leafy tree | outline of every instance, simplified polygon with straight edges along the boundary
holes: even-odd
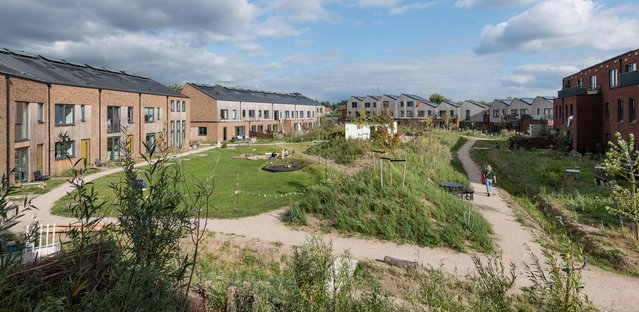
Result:
[[[429,99],[429,101],[434,103],[439,104],[443,102],[447,102],[451,100],[450,99],[442,95],[437,93],[432,93]]]
[[[176,83],[177,84],[172,84],[167,87],[171,89],[172,89],[178,92],[182,92],[183,86],[184,85],[180,85]]]
[[[639,200],[637,180],[637,175],[639,175],[639,153],[635,147],[635,139],[633,134],[630,134],[628,142],[624,140],[618,131],[615,135],[617,142],[611,141],[609,144],[610,148],[606,155],[604,162],[605,170],[612,175],[621,177],[627,182],[616,186],[611,191],[616,203],[616,207],[605,207],[608,211],[614,214],[626,217],[635,223],[635,238],[639,241]]]
[[[383,151],[395,156],[396,150],[399,145],[400,140],[399,135],[396,131],[394,121],[389,109],[385,108],[381,114],[377,115],[373,115],[373,120],[376,125],[371,131],[371,137],[374,143],[378,145]]]

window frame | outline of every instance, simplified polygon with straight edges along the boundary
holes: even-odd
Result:
[[[610,80],[609,84],[611,88],[617,87],[619,84],[619,78],[618,69],[614,68],[616,69],[613,69],[609,70],[609,74]]]
[[[80,105],[80,121],[82,122],[86,122],[86,105]]]
[[[54,149],[54,154],[55,160],[63,160],[68,158],[66,157],[72,158],[76,157],[75,156],[75,140],[70,140],[66,142],[55,142]],[[67,145],[66,151],[63,151],[64,147],[63,144]]]
[[[147,123],[151,123],[155,122],[154,117],[155,119],[155,107],[144,107],[144,122]]]
[[[207,136],[207,127],[198,127],[198,136]]]
[[[629,109],[629,113],[628,115],[629,119],[629,123],[636,123],[637,114],[636,99],[637,98],[629,98],[628,105]]]
[[[127,120],[128,124],[134,124],[134,107],[132,106],[128,106],[127,109]]]
[[[45,123],[44,104],[42,103],[37,103],[37,114],[38,114],[37,118],[37,122],[41,124],[44,123]]]
[[[16,101],[16,107],[15,111],[14,120],[15,141],[24,141],[29,140],[29,127],[30,129],[29,122],[29,102]],[[22,133],[22,136],[18,137],[18,132]],[[18,115],[21,110],[22,116],[19,117]],[[20,132],[17,128],[21,128]]]
[[[229,116],[228,111],[228,109],[220,109],[220,120],[228,120]]]
[[[623,123],[624,121],[624,108],[623,101],[622,99],[618,99],[617,102],[617,122],[619,123]]]
[[[55,126],[71,126],[75,125],[75,105],[71,104],[54,104],[54,122]],[[68,109],[71,113],[71,120],[69,123],[67,120]],[[59,116],[58,113],[62,113],[62,116]]]

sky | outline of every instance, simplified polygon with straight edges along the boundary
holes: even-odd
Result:
[[[639,3],[633,0],[438,0],[424,1],[402,0],[205,0],[158,1],[147,0],[0,0],[0,48],[14,49],[144,75],[165,84],[192,82],[288,93],[297,92],[321,101],[339,102],[352,95],[417,94],[427,98],[431,93],[438,93],[457,101],[468,99],[491,101],[496,98],[556,95],[563,77],[622,53],[639,48]]]

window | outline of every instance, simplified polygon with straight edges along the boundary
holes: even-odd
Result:
[[[74,151],[75,141],[68,141],[64,142],[56,142],[55,145],[55,159],[65,159],[68,157],[74,157],[75,155]]]
[[[114,106],[107,106],[107,132],[110,133],[120,132],[120,107]]]
[[[177,101],[177,109],[176,107],[178,113],[179,111],[180,113],[181,109],[180,101]]]
[[[26,140],[29,136],[28,131],[29,127],[28,110],[28,103],[24,102],[16,102],[15,121],[15,141],[22,140]]]
[[[44,123],[44,104],[42,103],[38,103],[38,117],[37,121],[40,123]]]
[[[402,101],[400,101],[400,107],[404,107],[404,102]]]
[[[374,102],[373,103],[373,108],[376,108],[376,104],[378,103]],[[320,110],[321,110],[321,109],[320,108]]]
[[[29,156],[29,152],[28,147],[24,147],[26,148],[21,148],[15,149],[15,171],[14,176],[16,181],[27,181],[29,178],[29,161],[28,163]]]
[[[407,117],[411,118],[414,117],[414,114],[412,110],[408,110],[407,113]]]
[[[198,127],[198,135],[201,136],[206,136],[207,134],[207,127]]]
[[[370,108],[371,107],[371,103],[369,102],[365,102],[364,105],[365,108]]]
[[[570,104],[570,116],[574,115],[573,114],[573,106],[574,105]]]
[[[455,117],[454,110],[450,110],[450,115],[448,115],[452,118],[454,118]]]
[[[518,109],[511,109],[511,115],[515,116],[516,118],[518,115]]]
[[[353,102],[351,103],[352,107],[351,105],[352,108],[357,108],[357,102]]]
[[[174,112],[175,110],[175,100],[171,100],[171,112]]]
[[[428,116],[432,116],[432,111],[430,110],[428,110]]]
[[[232,118],[233,120],[237,120],[237,110],[233,109],[235,110],[232,110]]]
[[[145,145],[147,152],[151,152],[150,151],[153,147],[155,144],[155,133],[147,133],[145,139]]]
[[[157,108],[157,120],[160,121],[162,120],[161,115],[161,108]]]
[[[182,105],[182,112],[186,112],[186,106],[185,108],[186,101],[181,101]]]
[[[425,112],[423,111],[418,111],[418,117],[425,117]]]
[[[290,115],[288,110],[286,111],[285,112],[285,118],[288,119]],[[351,113],[350,111],[349,114]]]
[[[623,104],[623,100],[619,99],[618,102],[617,108],[618,112],[618,116],[617,121],[619,122],[623,122],[624,118]]]
[[[181,141],[182,139],[182,143],[183,145],[186,139],[186,121],[184,120],[182,120],[182,136]]]
[[[264,117],[265,119],[269,119],[270,117],[270,111],[266,110],[264,110]]]
[[[408,101],[407,103],[406,101],[406,106],[409,107],[414,107],[414,101]]]
[[[275,110],[274,113],[274,120],[279,120],[280,115],[279,112],[280,111]]]
[[[636,63],[629,63],[631,64],[626,64],[625,67],[625,72],[631,72],[636,70]]]
[[[177,120],[179,121],[176,121],[176,146],[177,148],[181,148],[182,146],[181,147],[182,142],[181,141],[181,121]]]
[[[498,109],[494,109],[493,112],[493,117],[500,117],[500,113],[499,115],[500,111]]]
[[[299,118],[299,111],[294,111],[295,115],[294,119],[295,118]]]
[[[66,105],[56,104],[55,107],[55,124],[58,125],[64,126],[65,125],[73,125],[74,121],[74,106],[72,105]]]
[[[613,69],[609,71],[610,77],[610,87],[617,87],[618,85],[618,69]]]
[[[501,115],[506,116],[507,114],[507,109],[504,109],[502,110],[503,114]]]
[[[262,116],[262,110],[258,110],[258,117],[261,118]]]
[[[609,120],[610,118],[610,110],[609,103],[605,103],[604,108],[604,115],[606,120]]]
[[[311,111],[307,111],[307,118],[311,118]]]
[[[120,136],[116,136],[112,137],[107,137],[107,159],[110,160],[115,160],[119,159],[120,140]]]
[[[583,81],[580,77],[577,81],[577,86],[582,87],[583,85]]]
[[[154,122],[154,108],[150,107],[145,107],[144,110],[144,119],[146,123]]]
[[[171,146],[175,147],[175,121],[171,121]]]
[[[465,113],[466,111],[465,119],[466,121],[470,121],[470,115],[471,117],[470,112],[470,110],[466,110]]]
[[[85,105],[81,105],[80,108],[80,120],[81,122],[85,122],[86,120],[86,109]]]
[[[597,88],[597,77],[598,76],[594,75],[590,77],[590,89],[592,90],[596,90]]]
[[[629,101],[629,122],[633,123],[636,122],[636,117],[637,113],[636,106],[636,98],[630,98]]]
[[[246,118],[246,110],[242,110],[242,118]]]
[[[249,118],[254,118],[255,116],[255,110],[249,110]]]
[[[229,119],[228,118],[228,109],[221,109],[220,112],[220,119],[225,120]]]
[[[522,114],[520,115],[527,115],[528,113],[528,109],[521,109],[520,113]]]
[[[128,107],[127,108],[127,120],[129,124],[133,124],[134,122],[134,117],[133,108],[134,107],[130,106]]]
[[[549,116],[553,115],[553,109],[551,108],[544,108],[544,112],[543,110],[544,115]]]
[[[401,111],[400,112],[400,117],[404,117],[405,113],[403,110]]]

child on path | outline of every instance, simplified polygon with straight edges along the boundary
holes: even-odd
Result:
[[[494,172],[493,173],[492,168],[490,165],[486,165],[484,170],[482,172],[485,176],[485,183],[487,191],[487,196],[490,196],[491,185],[492,183],[496,183],[496,176]]]

